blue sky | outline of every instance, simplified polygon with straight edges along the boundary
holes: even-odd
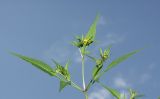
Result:
[[[106,48],[108,44],[113,44],[110,61],[121,55],[136,49],[146,46],[148,46],[147,48],[121,64],[117,67],[105,74],[102,78],[102,82],[115,88],[122,90],[127,86],[129,86],[135,89],[139,92],[145,94],[144,99],[155,99],[160,95],[159,91],[160,87],[160,81],[159,77],[160,73],[159,60],[160,53],[159,52],[160,48],[159,44],[160,40],[160,12],[159,14],[160,6],[160,0],[104,0],[98,1],[94,0],[67,0],[14,0],[0,0],[0,68],[0,99],[65,99],[63,98],[72,99],[82,99],[85,97],[80,93],[70,87],[65,88],[63,92],[58,93],[59,84],[58,80],[50,77],[46,74],[38,70],[29,64],[9,54],[8,51],[12,51],[43,60],[54,67],[50,59],[53,58],[64,64],[68,58],[72,59],[72,64],[70,67],[70,71],[73,75],[72,77],[76,83],[82,85],[81,78],[81,69],[79,59],[79,54],[76,48],[69,43],[74,39],[74,35],[79,35],[87,32],[97,13],[101,15],[99,23],[97,27],[97,38],[98,42],[95,49],[91,46],[92,51],[96,56],[98,47]],[[89,90],[90,99],[114,99],[98,85],[96,85]],[[90,78],[90,72],[92,69],[92,63],[86,62],[86,78]]]

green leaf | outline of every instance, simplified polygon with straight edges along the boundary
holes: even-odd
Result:
[[[65,69],[68,70],[68,68],[71,63],[71,61],[69,59],[65,66]]]
[[[106,61],[109,57],[110,53],[111,45],[106,49],[105,48],[104,53],[100,47],[99,51],[100,49],[100,55],[103,61]]]
[[[21,59],[26,61],[27,62],[32,64],[32,65],[45,72],[52,76],[55,76],[56,74],[54,70],[47,64],[43,62],[40,60],[32,58],[25,56],[15,53],[12,52],[11,54],[20,58]]]
[[[85,39],[87,39],[94,40],[96,33],[96,29],[97,23],[99,19],[99,15],[97,15],[95,20],[91,26],[85,37]]]
[[[127,59],[141,50],[142,50],[141,48],[140,50],[136,50],[122,56],[121,56],[110,63],[105,70],[100,73],[98,73],[100,74],[96,76],[96,77],[94,78],[98,80],[103,74],[104,76],[104,73],[113,68],[114,67],[115,67],[120,63]]]
[[[55,70],[57,74],[59,74],[64,77],[67,81],[70,81],[70,74],[68,70],[68,66],[66,66],[66,68],[62,66],[57,62],[53,59],[51,60],[55,63],[56,67],[56,70]]]
[[[70,80],[69,82],[62,81],[61,79],[60,84],[59,92],[60,91],[61,92],[66,86],[71,85],[71,84]]]
[[[85,55],[88,57],[95,62],[96,62],[97,59],[92,56],[91,56],[87,54]]]
[[[97,59],[99,60],[96,60],[96,65],[93,69],[92,72],[92,76],[95,81],[95,78],[98,74],[102,68],[103,66],[103,61],[101,59]]]
[[[99,48],[100,54],[100,56],[103,56],[103,52],[101,48]]]
[[[133,55],[140,51],[141,50],[136,50],[132,52],[131,52],[120,57],[111,62],[104,71],[105,72],[106,72],[116,66],[120,63],[124,61]]]
[[[139,95],[135,96],[135,99],[138,99],[145,96],[146,95],[141,94],[137,94]]]
[[[114,89],[109,87],[99,82],[98,83],[107,90],[115,97],[118,99],[122,98],[121,97],[120,91],[119,93],[116,89]]]
[[[121,93],[121,98],[124,99],[126,99],[126,96],[124,92],[122,95]]]
[[[144,96],[143,94],[139,94],[134,90],[130,88],[128,90],[130,94],[130,99],[138,99]]]

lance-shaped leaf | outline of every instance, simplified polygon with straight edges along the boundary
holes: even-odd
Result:
[[[32,65],[45,72],[52,76],[55,76],[56,73],[55,72],[49,65],[45,63],[40,60],[29,57],[25,56],[15,53],[11,53],[11,54],[20,58],[21,59],[26,61],[27,62],[32,64]]]
[[[121,97],[121,93],[115,89],[109,87],[99,82],[98,83],[103,87],[115,97],[118,99],[122,98]]]
[[[98,14],[95,20],[91,26],[89,30],[83,40],[83,45],[85,46],[89,46],[94,40],[96,33],[96,28],[99,17]]]
[[[122,56],[121,56],[110,63],[105,70],[98,75],[97,75],[96,79],[98,79],[106,72],[114,67],[115,67],[120,63],[124,61],[135,54],[141,50],[136,50],[134,51],[133,51],[129,53]]]
[[[99,15],[97,15],[96,18],[90,28],[85,37],[85,39],[89,39],[94,40],[96,33],[96,29],[97,23],[99,19]]]
[[[124,61],[133,55],[140,51],[141,50],[136,50],[132,52],[131,52],[120,57],[111,62],[104,71],[105,72],[106,72],[116,66],[120,63]]]
[[[71,82],[69,81],[67,82],[60,80],[60,84],[59,91],[61,92],[66,86],[71,85]]]

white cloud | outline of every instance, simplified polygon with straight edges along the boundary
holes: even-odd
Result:
[[[77,50],[75,53],[75,59],[74,57],[75,62],[80,63],[81,63],[81,59],[80,52]]]
[[[152,63],[150,64],[149,64],[147,68],[146,67],[145,72],[142,73],[139,77],[140,81],[139,79],[140,84],[143,84],[149,81],[152,77],[153,70],[155,69],[156,65],[156,63]]]
[[[52,58],[60,62],[66,62],[68,58],[72,58],[69,56],[72,55],[70,49],[67,44],[65,46],[64,42],[60,41],[62,42],[56,42],[52,44],[49,48],[44,51],[45,58],[46,57],[50,59],[52,59]]]
[[[103,37],[105,38],[103,42],[102,40],[102,44],[98,45],[101,47],[105,47],[109,45],[117,44],[121,43],[125,41],[125,36],[124,35],[120,35],[113,33],[109,33]],[[104,44],[104,42],[105,42],[105,43]]]
[[[156,63],[151,63],[148,67],[149,70],[153,70],[156,66]]]
[[[89,94],[89,99],[115,99],[107,90],[103,89],[99,89],[98,91],[93,91],[93,92]],[[127,98],[125,99],[129,99],[129,92],[125,90],[121,90],[120,92],[121,94],[121,98],[124,99],[125,96]]]
[[[125,88],[129,86],[124,78],[120,77],[118,77],[114,79],[114,85],[118,88]]]
[[[152,77],[151,76],[149,73],[145,73],[141,75],[140,78],[140,83],[144,84],[145,82],[150,81],[148,80]]]
[[[69,44],[67,44],[61,41],[62,42],[56,42],[54,43],[44,51],[44,56],[50,59],[54,59],[61,63],[65,63],[68,59],[71,59],[72,62],[80,63],[81,61],[81,57],[79,51],[80,50],[76,50],[76,51],[69,46]]]
[[[120,77],[116,77],[118,78],[113,79],[113,85],[114,85],[116,89],[120,89],[119,92],[121,93],[121,97],[124,97],[125,95],[126,99],[129,99],[129,93],[126,88],[130,86],[129,82],[128,84],[127,82],[124,78]],[[96,91],[93,91],[93,92],[89,94],[89,99],[116,99],[105,89],[100,89]]]
[[[100,89],[97,91],[95,91],[89,94],[89,99],[112,99],[111,94],[110,96],[110,92],[109,94],[105,89]]]

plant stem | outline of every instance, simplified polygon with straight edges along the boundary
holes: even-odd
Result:
[[[91,80],[86,87],[85,91],[89,91],[88,90],[91,86],[92,84],[93,86],[92,80]]]
[[[84,91],[85,99],[88,99],[88,94],[89,93],[85,92]]]
[[[79,49],[81,55],[82,61],[82,79],[83,87],[84,91],[86,87],[85,84],[84,69],[84,55],[81,51],[81,49]]]
[[[84,71],[84,57],[82,57],[82,75],[83,87],[84,91],[86,87],[85,88],[85,84]]]
[[[83,89],[73,82],[71,80],[71,86],[72,86],[78,90],[81,91],[83,91]]]

